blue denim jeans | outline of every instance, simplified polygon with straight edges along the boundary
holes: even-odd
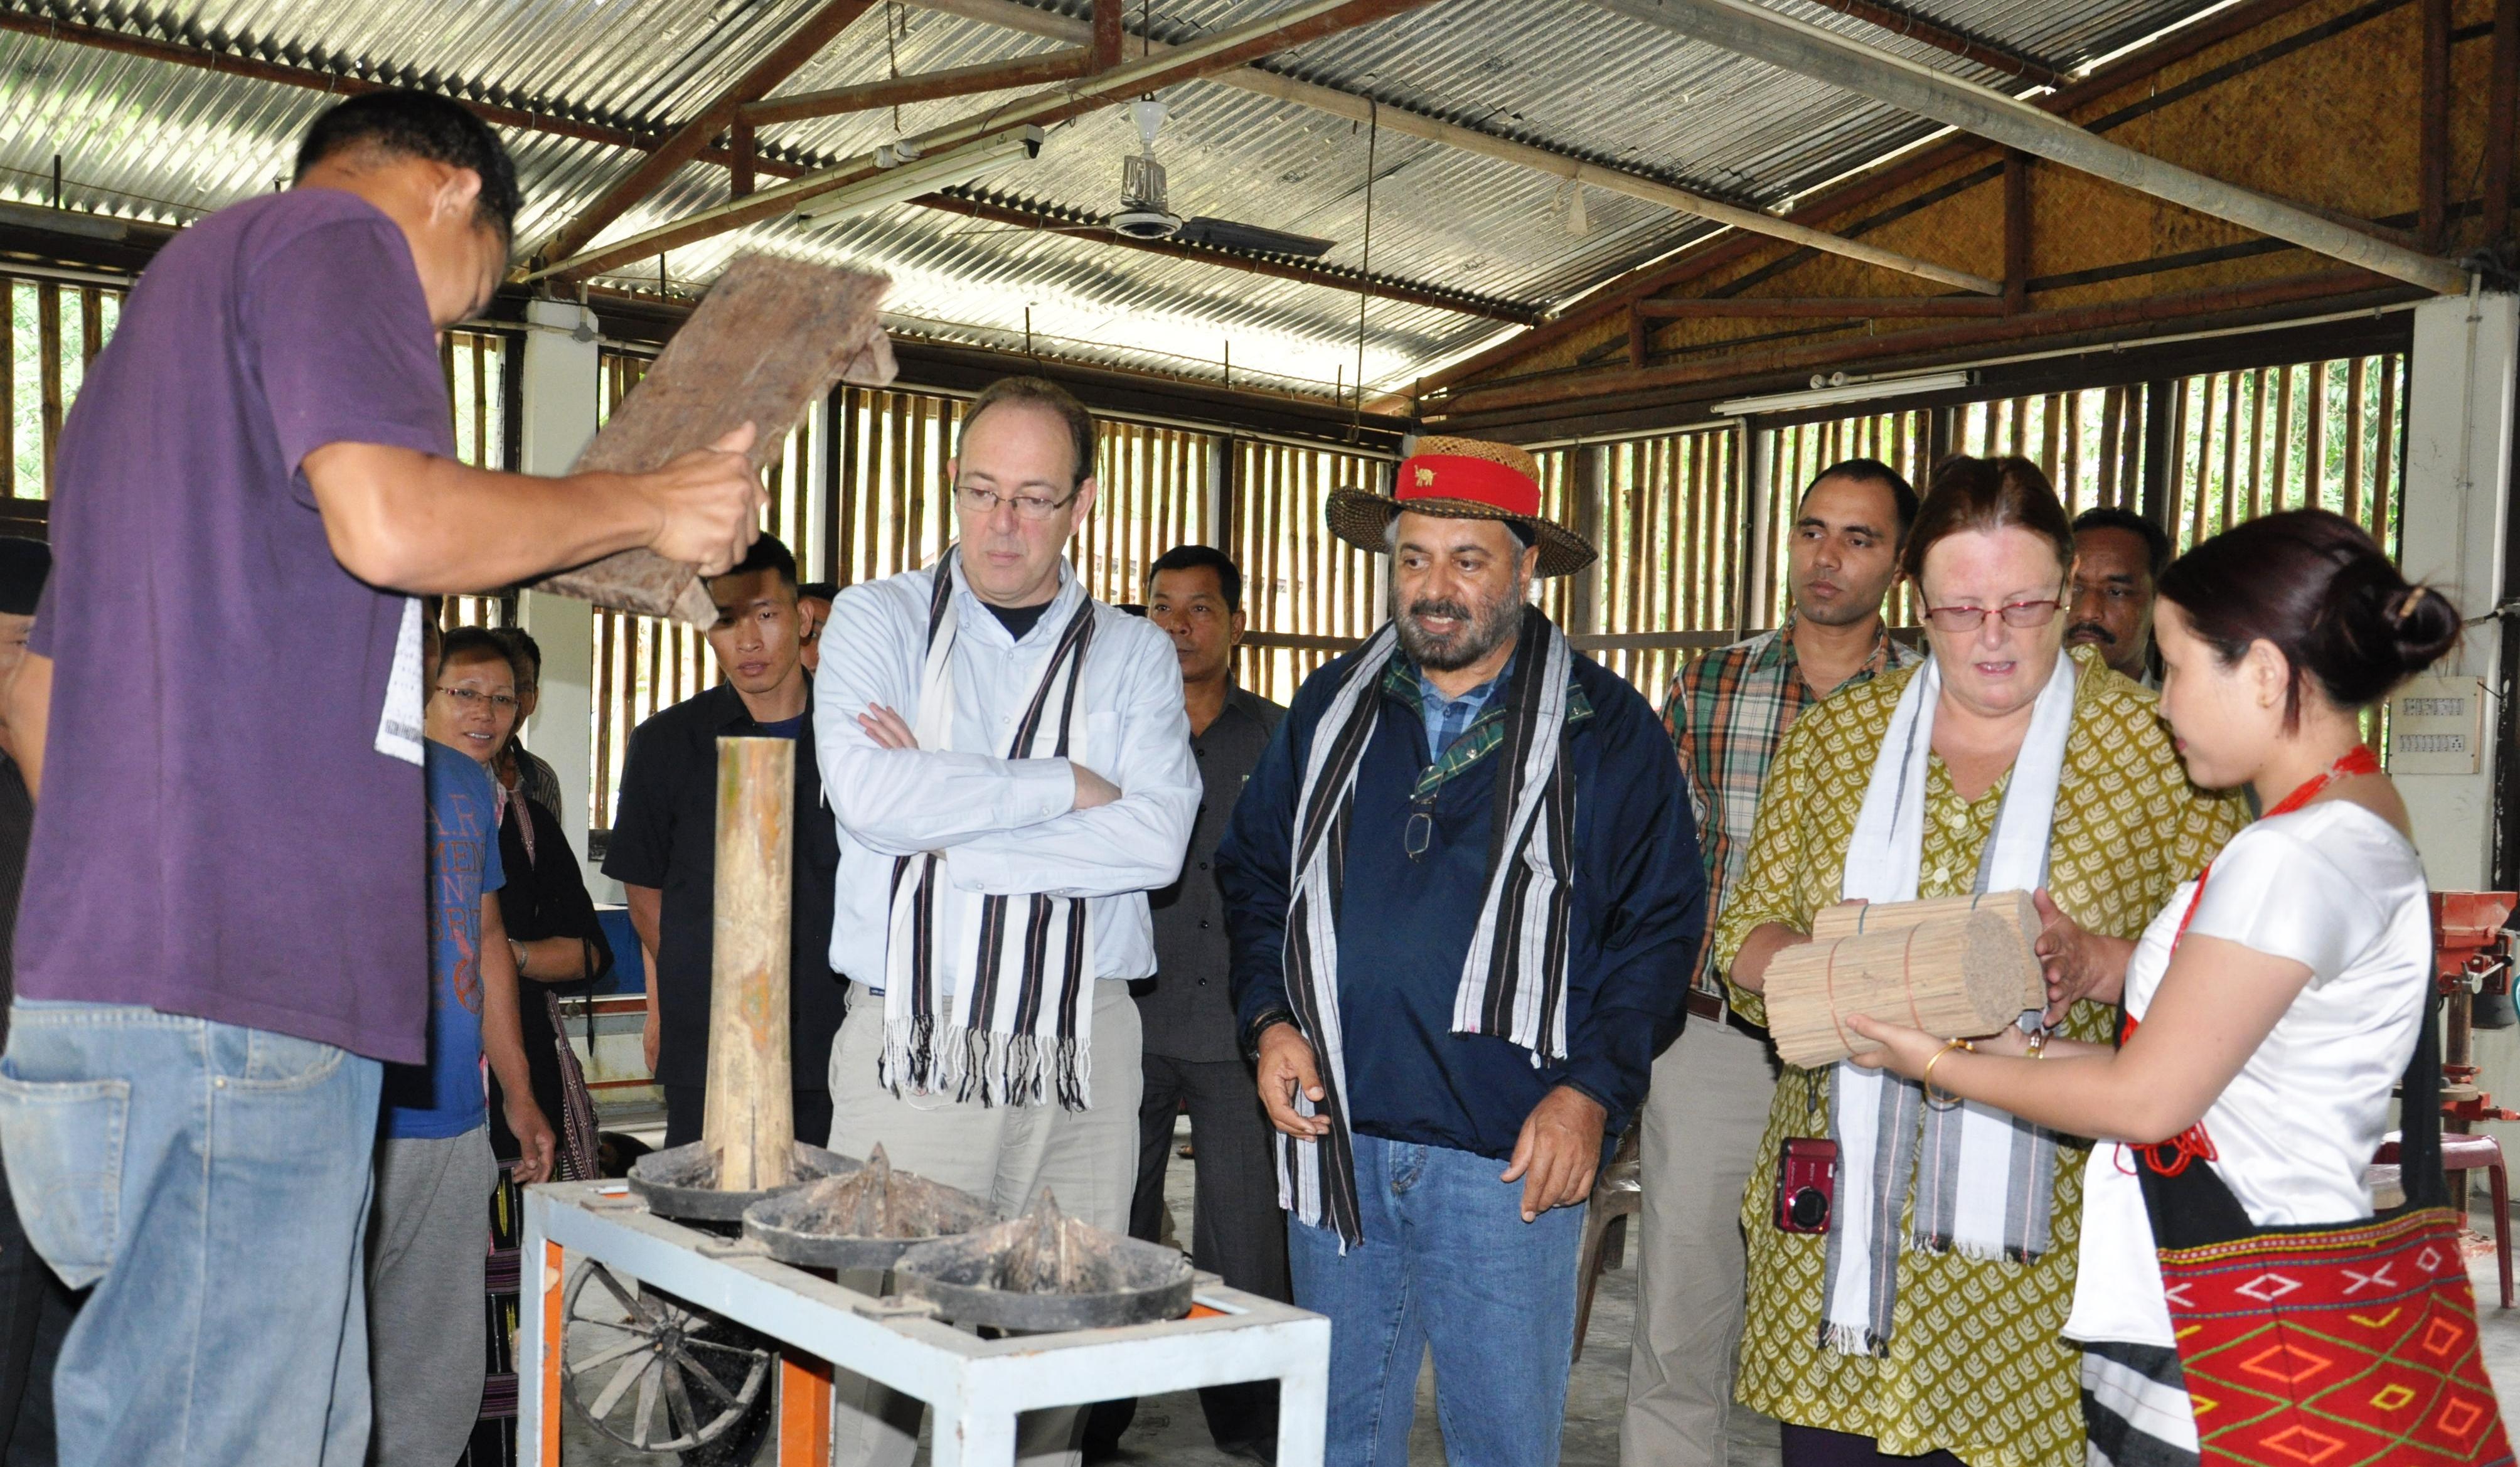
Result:
[[[1552,1467],[1558,1461],[1572,1349],[1583,1206],[1556,1209],[1526,1224],[1520,1215],[1522,1184],[1498,1181],[1506,1164],[1468,1152],[1355,1135],[1363,1241],[1341,1254],[1335,1233],[1288,1221],[1289,1251],[1295,1303],[1331,1319],[1327,1464],[1330,1467],[1407,1467],[1420,1359],[1431,1345],[1436,1378],[1436,1405],[1448,1461],[1458,1467]]]
[[[30,1243],[68,1284],[93,1290],[65,1342],[53,1381],[64,1467],[273,1463],[359,1467],[370,1427],[361,1251],[382,1071],[378,1062],[310,1041],[131,1006],[19,1000],[0,1066],[0,1148]]]

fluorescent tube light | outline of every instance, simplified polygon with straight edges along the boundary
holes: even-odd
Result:
[[[1712,405],[1712,414],[1726,417],[1744,417],[1867,401],[1880,398],[1967,387],[1974,383],[1974,374],[1966,370],[1917,376],[1853,378],[1842,373],[1831,376],[1814,376],[1810,389],[1722,401]]]
[[[1006,170],[1037,156],[1046,133],[1039,126],[1026,126],[923,157],[888,146],[878,154],[881,171],[864,180],[810,198],[799,204],[792,217],[801,222],[827,223],[854,217],[952,186],[970,183]]]

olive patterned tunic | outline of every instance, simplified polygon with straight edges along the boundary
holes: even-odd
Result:
[[[1741,1403],[1790,1423],[1874,1438],[1888,1454],[1949,1450],[1972,1467],[2080,1467],[2086,1455],[2079,1399],[2079,1352],[2058,1336],[2072,1299],[2085,1147],[2060,1146],[2054,1172],[2051,1248],[2031,1264],[1903,1249],[1887,1357],[1842,1355],[1820,1345],[1825,1237],[1780,1232],[1773,1218],[1778,1151],[1785,1138],[1829,1134],[1827,1072],[1785,1067],[1741,1214],[1749,1248],[1749,1300],[1736,1392]],[[2049,893],[2063,912],[2093,933],[2135,939],[2181,881],[2195,874],[2246,819],[2239,798],[2204,794],[2189,783],[2149,693],[2084,649],[2050,841]],[[1723,913],[1714,944],[1727,970],[1751,929],[1770,921],[1807,932],[1817,911],[1837,902],[1847,846],[1896,703],[1914,670],[1895,670],[1844,690],[1805,714],[1784,739],[1763,789],[1747,870]],[[1919,898],[1967,894],[2010,775],[1973,802],[1962,801],[1938,756],[1929,763]],[[2060,1032],[2076,1040],[2108,1041],[2116,1009],[2088,1000],[2073,1007]],[[1746,1017],[1765,1021],[1760,996],[1732,988],[1733,1001]]]

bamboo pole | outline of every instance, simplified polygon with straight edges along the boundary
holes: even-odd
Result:
[[[790,1178],[794,1143],[789,1054],[789,938],[795,740],[780,738],[722,738],[718,740],[716,851],[709,1046],[703,1142],[717,1155],[716,1187],[728,1191],[753,1191],[784,1184]]]

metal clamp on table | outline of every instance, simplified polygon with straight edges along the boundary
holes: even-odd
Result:
[[[525,1193],[522,1258],[527,1264],[518,1352],[520,1457],[541,1467],[560,1464],[564,1292],[571,1268],[592,1263],[779,1342],[778,1460],[782,1467],[822,1467],[829,1461],[833,1366],[881,1382],[933,1407],[933,1467],[995,1467],[1014,1461],[1018,1412],[1264,1379],[1281,1382],[1279,1460],[1282,1467],[1319,1467],[1323,1459],[1329,1323],[1320,1315],[1200,1279],[1189,1317],[1148,1324],[987,1340],[945,1323],[924,1305],[866,1295],[708,1233],[652,1215],[617,1181],[538,1185]],[[613,1376],[638,1354],[608,1340],[600,1371]]]

